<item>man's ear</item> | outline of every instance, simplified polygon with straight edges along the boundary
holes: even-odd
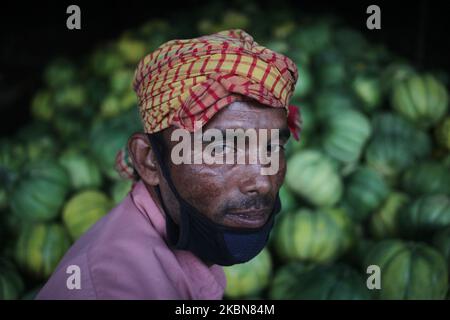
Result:
[[[143,133],[134,133],[129,139],[127,145],[129,154],[132,160],[134,167],[143,181],[148,185],[155,186],[159,184],[160,180],[159,167],[154,154],[150,143],[147,136]]]

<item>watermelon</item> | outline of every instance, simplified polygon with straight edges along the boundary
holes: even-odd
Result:
[[[391,238],[398,235],[398,219],[399,213],[403,210],[404,206],[408,203],[409,198],[406,194],[399,192],[391,192],[387,197],[383,204],[378,208],[370,218],[370,230],[372,235],[377,239]]]
[[[50,121],[54,115],[55,109],[53,103],[53,97],[51,92],[47,90],[41,90],[36,93],[31,104],[31,111],[34,118],[40,120],[46,121]]]
[[[294,21],[286,21],[277,26],[274,26],[273,32],[273,38],[278,39],[285,39],[292,34],[292,32],[296,29],[296,25]]]
[[[120,117],[106,120],[101,120],[96,122],[91,129],[90,138],[91,143],[90,148],[91,153],[104,174],[111,179],[115,180],[119,179],[119,176],[115,169],[115,161],[117,153],[120,150],[125,146],[130,135],[135,132],[142,130],[141,123],[137,110],[129,110]]]
[[[351,109],[349,110],[358,109],[354,99],[349,95],[345,91],[336,89],[330,89],[328,90],[320,90],[314,100],[314,110],[318,118],[332,116]]]
[[[297,208],[297,201],[295,197],[288,188],[284,185],[280,188],[279,192],[279,196],[281,201],[282,207],[281,212],[288,212],[293,210]]]
[[[59,163],[66,169],[69,175],[71,187],[77,190],[85,188],[97,188],[101,186],[102,180],[101,174],[100,170],[94,160],[93,160],[88,156],[75,149],[68,149],[61,155],[59,159]]]
[[[135,38],[128,33],[124,33],[121,37],[117,43],[117,49],[123,60],[127,63],[134,65],[138,63],[146,54],[148,49],[145,42],[141,40]],[[131,80],[128,84],[131,85]]]
[[[427,194],[442,193],[450,195],[450,170],[436,161],[427,161],[410,167],[404,174],[402,180],[402,186],[404,190],[413,195],[417,196]]]
[[[332,206],[338,202],[341,197],[343,190],[342,182],[335,166],[329,158],[319,151],[313,150],[304,150],[295,154],[288,160],[287,164],[286,185],[295,193],[317,206]]]
[[[303,26],[294,31],[291,38],[293,49],[298,50],[304,51],[309,54],[313,54],[317,53],[321,51],[330,45],[331,39],[331,29],[329,24],[322,22],[317,22],[312,24]]]
[[[249,17],[245,14],[238,11],[232,10],[228,10],[223,14],[222,19],[222,30],[224,30],[234,28],[247,29],[249,26],[251,22]]]
[[[287,53],[289,49],[288,43],[286,41],[278,40],[274,40],[272,41],[266,42],[264,45],[271,50],[280,53],[287,54]],[[299,83],[298,81],[297,85]]]
[[[312,110],[312,106],[308,103],[300,100],[292,100],[291,104],[296,106],[299,108],[301,125],[300,137],[299,141],[293,139],[289,139],[285,146],[285,153],[286,157],[290,157],[294,153],[299,150],[303,149],[307,146],[310,141],[313,134],[315,123],[315,116]]]
[[[258,255],[248,262],[226,267],[223,268],[227,281],[227,285],[224,293],[226,298],[235,298],[254,297],[261,293],[267,286],[271,278],[272,270],[272,263],[270,254],[267,249],[263,249]]]
[[[132,186],[132,181],[130,180],[120,180],[113,182],[112,186],[110,190],[110,194],[112,201],[113,205],[116,205],[120,203],[127,195],[131,190]]]
[[[54,105],[57,110],[56,112],[60,112],[66,109],[75,109],[77,110],[85,106],[87,101],[87,94],[86,90],[84,86],[80,84],[72,84],[67,86],[60,88],[55,92],[53,100]]]
[[[275,300],[290,299],[294,299],[295,294],[297,289],[297,284],[295,280],[299,278],[302,274],[314,268],[314,264],[309,264],[302,262],[294,261],[296,262],[290,262],[281,266],[281,267],[276,270],[273,280],[270,285],[269,292],[269,298]]]
[[[37,279],[45,279],[50,276],[63,256],[70,247],[70,240],[69,236],[64,228],[58,224],[54,223],[48,224],[38,223],[40,224],[29,225],[25,226],[19,235],[15,251],[15,259],[21,269],[31,276]]]
[[[449,275],[450,273],[450,227],[447,228],[442,230],[437,233],[436,234],[433,238],[433,244],[441,253],[444,257],[445,257],[448,269]]]
[[[118,70],[113,74],[113,75],[110,82],[111,90],[115,93],[119,94],[124,92],[129,91],[133,92],[132,88],[132,84],[134,75],[134,70],[126,68]]]
[[[334,265],[318,266],[314,267],[290,265],[285,266],[278,271],[272,285],[270,294],[272,298],[277,299],[320,300],[367,300],[371,299],[371,294],[366,285],[366,281],[363,276],[351,267],[341,263]]]
[[[108,94],[104,99],[101,104],[100,106],[101,112],[102,117],[107,118],[115,117],[119,116],[122,111],[122,107],[120,103],[120,97],[119,97],[115,94]]]
[[[439,145],[446,148],[448,150],[450,150],[450,116],[447,116],[439,125],[436,129],[435,133],[436,139]]]
[[[381,273],[381,289],[374,292],[378,299],[444,299],[447,291],[448,281],[447,267],[443,256],[435,249],[422,243],[406,242],[398,240],[385,240],[376,244],[368,254],[365,262],[364,269],[371,265],[375,265],[379,266]]]
[[[8,198],[6,188],[5,188],[2,186],[4,185],[0,186],[0,210],[1,210],[5,209],[8,205]]]
[[[422,127],[427,128],[437,123],[443,117],[447,110],[448,104],[448,96],[446,88],[440,81],[430,74],[415,74],[396,84],[392,93],[391,99],[391,103],[394,109],[411,121]]]
[[[99,191],[93,190],[85,190],[74,195],[65,205],[63,211],[63,221],[72,239],[76,240],[111,209],[112,205],[111,200],[106,195]]]
[[[48,221],[56,218],[61,208],[69,188],[69,178],[67,172],[60,165],[53,161],[48,160],[31,163],[13,188],[11,198],[11,208],[14,214],[22,219],[30,221]]]
[[[314,112],[313,112],[311,104],[301,100],[292,100],[291,104],[292,104],[298,107],[301,120],[301,135],[311,133],[314,128],[315,123],[315,119]]]
[[[2,138],[0,141],[0,169],[9,172],[16,172],[20,169],[26,158],[25,154],[26,152],[24,146],[20,143],[16,141],[14,142]]]
[[[389,187],[378,172],[368,167],[360,167],[347,178],[345,191],[343,199],[350,214],[355,221],[360,222],[364,220],[376,209],[381,205],[388,195],[389,191]]]
[[[302,64],[303,65],[297,65],[298,70],[299,74],[299,79],[296,84],[295,90],[293,94],[293,98],[301,98],[305,97],[311,92],[313,81],[311,73],[309,69],[306,65]]]
[[[347,27],[342,27],[335,31],[334,37],[334,41],[339,51],[343,53],[347,62],[352,62],[356,59],[367,56],[367,50],[368,44],[362,33]]]
[[[370,122],[364,115],[354,110],[347,110],[337,111],[336,112],[332,112],[320,118],[319,131],[321,133],[320,143],[324,151],[331,157],[344,163],[349,163],[356,162],[359,158],[362,152],[363,148],[369,137],[371,132]]]
[[[15,137],[17,138],[16,143],[23,145],[24,151],[24,159],[26,162],[35,161],[39,161],[44,159],[51,159],[55,157],[59,150],[59,141],[55,137],[54,133],[46,128],[38,124],[32,124],[21,128]]]
[[[341,52],[334,48],[330,48],[319,53],[315,58],[314,63],[317,70],[317,78],[319,85],[323,88],[341,87],[343,83],[345,83],[349,76],[348,71],[345,64],[345,60]]]
[[[296,260],[308,262],[325,263],[332,261],[338,257],[349,248],[352,243],[351,234],[351,223],[344,212],[338,209],[330,209],[316,212],[306,209],[297,210],[285,213],[278,218],[274,231],[274,244],[277,254],[284,260],[289,261]]]
[[[62,87],[67,86],[73,83],[77,80],[78,76],[77,71],[77,67],[70,61],[66,59],[59,58],[55,60],[50,64],[46,68],[44,74],[44,79],[46,83],[50,88],[54,89],[58,89]]]
[[[366,238],[363,234],[359,234],[357,239],[354,245],[345,257],[345,261],[359,267],[364,265],[364,262],[368,253],[377,242],[370,238]]]
[[[363,109],[367,112],[371,112],[378,108],[382,101],[382,97],[381,86],[379,78],[374,76],[361,75],[354,78],[352,82],[352,88],[355,94],[359,99],[362,103]]]
[[[95,76],[106,78],[111,76],[116,71],[125,66],[125,62],[122,58],[121,53],[110,45],[95,51],[93,55],[91,55],[89,65],[90,63],[90,68]]]
[[[404,62],[394,62],[385,67],[381,74],[381,80],[382,90],[384,94],[390,94],[393,89],[396,85],[416,73],[413,67]]]
[[[4,258],[0,258],[0,300],[15,300],[19,298],[22,293],[24,289],[24,284],[22,279],[12,263]]]
[[[403,235],[406,237],[417,239],[426,239],[433,235],[437,231],[450,225],[450,197],[442,194],[437,194],[433,195],[425,195],[417,198],[403,210],[400,212],[398,220],[400,229]]]
[[[423,132],[414,128],[410,123],[396,115],[389,113],[382,113],[375,116],[372,124],[373,132],[372,139],[370,140],[366,149],[365,156],[367,163],[381,173],[390,180],[394,179],[399,173],[410,166],[416,161],[425,158],[430,152],[431,146],[431,142],[428,136]],[[411,141],[414,141],[414,148],[411,148]]]

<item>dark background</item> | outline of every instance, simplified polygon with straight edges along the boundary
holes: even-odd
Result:
[[[201,10],[208,1],[203,0],[191,1],[161,1],[163,2],[129,0],[123,1],[51,1],[2,3],[0,9],[0,129],[2,136],[12,134],[22,124],[28,121],[29,117],[28,105],[33,93],[42,85],[41,74],[46,64],[55,57],[64,56],[76,58],[88,53],[101,43],[116,37],[124,30],[138,26],[151,17],[174,17],[194,8],[201,14]],[[281,8],[288,6],[302,14],[317,13],[332,13],[343,18],[349,25],[364,32],[371,41],[386,44],[388,48],[425,69],[450,70],[450,53],[448,41],[450,26],[446,1],[371,1],[279,0],[273,1],[258,1],[269,15],[275,4]],[[82,29],[70,31],[66,27],[66,8],[71,4],[80,5]],[[366,25],[366,8],[371,4],[377,4],[381,9],[381,30],[367,30]],[[226,3],[231,8],[239,8],[234,1]]]

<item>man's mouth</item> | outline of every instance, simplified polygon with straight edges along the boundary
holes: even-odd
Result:
[[[226,220],[230,221],[233,225],[233,226],[245,228],[257,228],[263,226],[267,220],[268,216],[270,213],[270,209],[266,208],[262,208],[260,209],[253,209],[243,210],[229,211],[226,216]]]

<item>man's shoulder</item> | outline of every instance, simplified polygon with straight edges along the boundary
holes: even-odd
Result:
[[[115,208],[96,224],[71,247],[62,260],[54,273],[38,296],[41,299],[81,299],[136,298],[141,297],[158,298],[160,294],[171,294],[176,295],[177,290],[172,284],[177,282],[177,273],[173,274],[171,269],[178,265],[175,256],[168,248],[165,242],[142,213],[135,207],[125,202]],[[80,290],[70,283],[79,278]]]

